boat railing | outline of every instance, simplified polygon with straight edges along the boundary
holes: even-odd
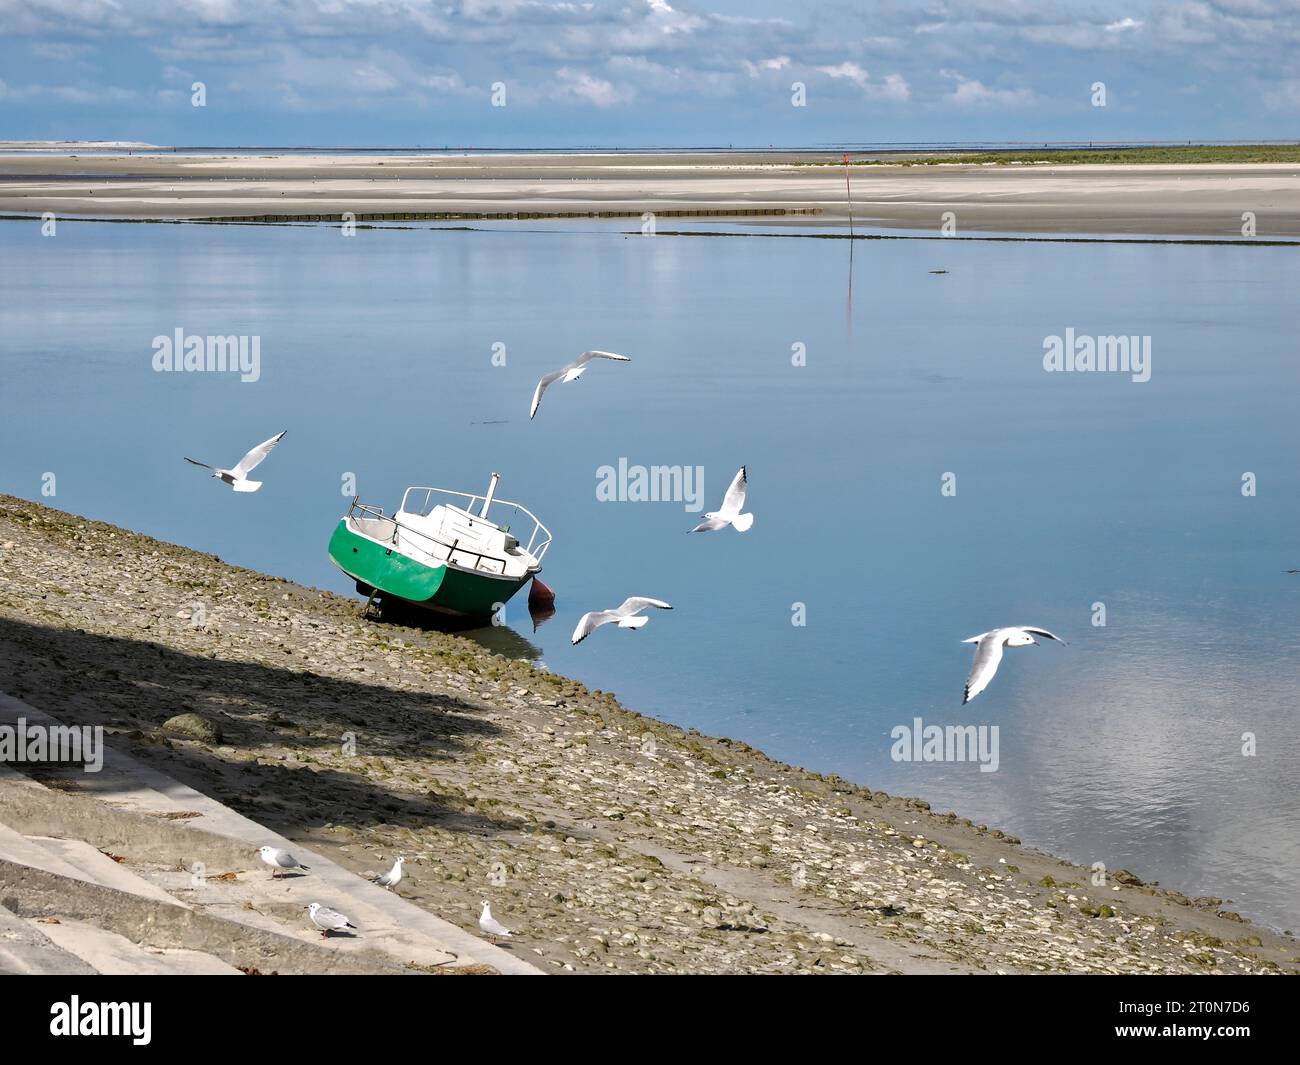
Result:
[[[389,552],[398,549],[399,531],[405,534],[409,545],[414,537],[446,550],[445,559],[427,547],[422,548],[429,557],[459,565],[467,565],[455,556],[468,556],[474,559],[472,569],[498,573],[504,571],[504,560],[460,546],[458,541],[448,543],[438,537],[400,522],[395,517],[385,515],[382,509],[359,503],[355,497],[348,513],[348,518],[353,518],[359,511],[364,518],[386,522],[391,526],[391,532],[384,535],[389,545]],[[501,570],[494,570],[484,567],[483,561],[486,557],[500,564]]]
[[[495,555],[474,550],[463,545],[457,540],[450,543],[425,531],[398,521],[395,516],[385,515],[381,508],[359,503],[359,497],[354,497],[346,517],[350,519],[359,518],[385,522],[391,526],[391,531],[386,531],[383,538],[388,540],[390,552],[398,547],[398,537],[399,531],[408,537],[427,542],[441,548],[446,552],[445,561],[458,565],[467,565],[455,556],[467,556],[474,559],[472,568],[486,572],[503,573],[506,560]],[[547,531],[546,537],[539,550],[533,557],[539,562],[551,539]],[[500,569],[493,570],[483,565],[484,559],[489,559],[500,564]],[[426,546],[424,552],[431,557],[440,557]],[[530,545],[529,554],[533,553]]]
[[[525,550],[540,563],[552,540],[552,533],[533,513],[521,504],[511,501],[493,498],[490,503],[486,517],[478,512],[486,496],[422,486],[408,488],[404,494],[400,509],[406,513],[428,515],[442,500],[435,499],[435,494],[466,501],[458,506],[473,519],[483,519],[491,524],[511,532],[517,541],[523,543],[524,537],[512,529],[511,520],[521,517],[531,524]]]

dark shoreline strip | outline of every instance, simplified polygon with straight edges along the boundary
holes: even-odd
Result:
[[[1149,237],[1069,236],[953,236],[910,234],[780,233],[769,232],[735,233],[720,231],[682,231],[658,230],[656,236],[761,237],[854,240],[873,240],[973,242],[1042,243],[1208,245],[1276,247],[1300,247],[1300,239],[1242,239],[1198,237],[1178,238]]]
[[[1244,239],[1199,237],[1040,236],[1032,234],[991,236],[947,236],[928,234],[883,233],[741,232],[697,230],[657,230],[655,237],[761,237],[791,239],[1024,243],[1169,245],[1252,247],[1300,247],[1300,239]],[[58,216],[58,221],[124,224],[202,225],[305,227],[327,224],[337,228],[343,224],[337,215],[285,215],[281,216],[234,216],[226,218],[133,218]],[[495,214],[451,213],[357,215],[357,228],[372,230],[411,230],[425,227],[366,225],[367,221],[396,221],[477,220],[481,221],[570,220],[641,217],[642,212],[598,212],[551,214],[539,212]],[[655,211],[655,217],[710,217],[796,215],[821,214],[821,209],[800,209],[721,211]],[[40,215],[0,214],[0,221],[40,221]],[[449,231],[490,232],[479,227],[466,225],[429,227]],[[618,235],[641,235],[639,231],[618,231]]]

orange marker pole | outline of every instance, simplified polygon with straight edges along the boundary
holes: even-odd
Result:
[[[843,160],[845,168],[846,188],[846,197],[847,201],[850,232],[850,236],[853,237],[854,230],[850,182],[849,177],[849,157],[847,152],[843,154]]]

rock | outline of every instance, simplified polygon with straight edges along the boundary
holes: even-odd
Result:
[[[187,712],[170,717],[161,727],[162,731],[211,744],[222,743],[222,733],[220,727],[214,722],[195,713]]]

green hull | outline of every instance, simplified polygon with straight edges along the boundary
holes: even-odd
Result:
[[[499,578],[443,566],[431,567],[412,560],[350,529],[345,518],[338,523],[329,543],[329,555],[334,564],[361,585],[366,585],[386,596],[393,596],[425,608],[469,616],[489,617],[531,578]]]

